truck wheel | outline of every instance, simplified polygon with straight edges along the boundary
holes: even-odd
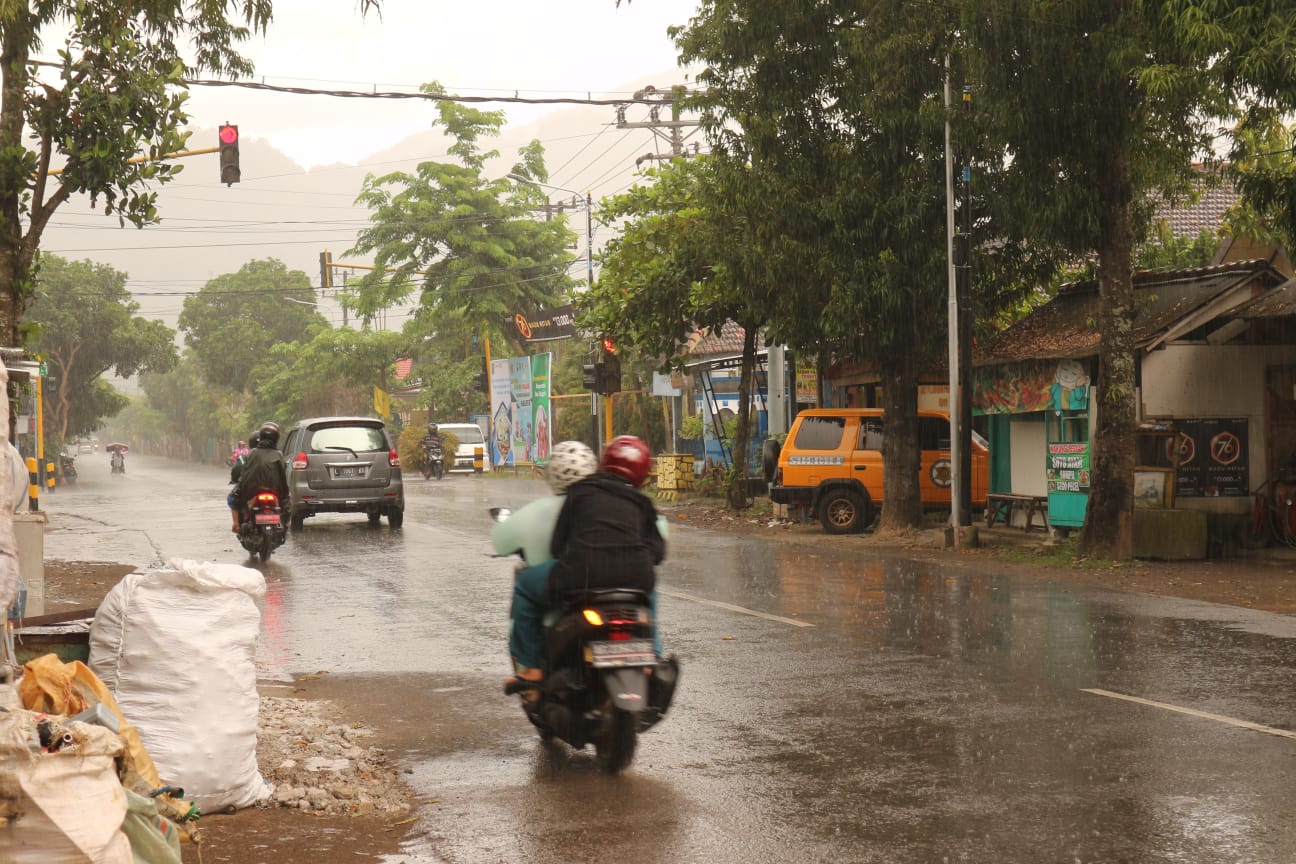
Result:
[[[820,496],[817,507],[821,523],[828,534],[860,533],[871,521],[870,505],[859,492],[845,488],[830,489]]]

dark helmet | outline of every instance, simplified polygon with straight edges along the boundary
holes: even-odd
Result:
[[[272,448],[277,447],[280,434],[280,427],[272,421],[267,421],[260,426],[258,430],[259,436],[259,446],[264,446]]]
[[[433,435],[437,434],[438,430],[438,424],[434,423],[429,423],[427,426],[427,435]]]
[[[604,448],[599,465],[600,471],[619,476],[637,488],[643,485],[650,471],[651,457],[649,448],[645,442],[637,437],[625,435],[614,438]]]
[[[261,435],[259,428],[251,434],[248,440],[248,444],[249,448],[255,448],[258,446]]]

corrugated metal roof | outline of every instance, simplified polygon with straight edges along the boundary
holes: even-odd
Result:
[[[1100,342],[1098,327],[1099,300],[1096,280],[1065,285],[1052,300],[974,349],[974,365],[987,365],[1033,359],[1074,359],[1092,356],[1098,353]],[[1133,275],[1137,310],[1134,331],[1136,346],[1146,345],[1172,325],[1235,286],[1253,279],[1261,279],[1260,290],[1276,284],[1282,277],[1267,262],[1254,260],[1210,267],[1162,271],[1142,271]]]
[[[1277,288],[1238,307],[1229,313],[1231,317],[1247,319],[1256,319],[1291,316],[1296,316],[1296,279],[1292,279]]]

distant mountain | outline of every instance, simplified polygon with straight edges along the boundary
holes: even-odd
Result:
[[[368,210],[353,203],[366,175],[413,170],[420,161],[445,160],[448,141],[434,130],[410,136],[377,150],[360,165],[337,164],[305,170],[289,156],[245,129],[241,148],[242,182],[227,188],[219,183],[216,154],[186,158],[180,179],[159,189],[158,206],[163,222],[139,231],[73,200],[59,210],[44,236],[43,249],[66,257],[106,263],[129,274],[129,286],[145,316],[159,318],[174,326],[185,294],[193,293],[214,276],[235,271],[249,260],[274,257],[309,274],[312,284],[319,284],[319,254],[327,248],[338,262],[368,221]],[[575,106],[556,109],[527,124],[508,128],[492,145],[501,155],[487,169],[501,175],[509,171],[519,148],[536,137],[543,142],[553,183],[581,193],[591,188],[595,200],[630,187],[636,176],[635,158],[663,147],[647,129],[617,130],[614,107]],[[194,129],[193,146],[216,139],[216,129]],[[321,307],[337,325],[341,323],[341,312],[325,297]],[[680,71],[654,76],[657,83],[680,80]],[[647,109],[636,105],[627,114],[634,119],[645,118]],[[404,312],[394,309],[388,326],[398,326]],[[572,228],[583,235],[584,218],[576,219]],[[554,191],[554,202],[571,195]],[[596,227],[595,246],[601,241]]]

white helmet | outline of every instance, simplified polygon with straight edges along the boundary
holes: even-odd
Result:
[[[560,442],[554,446],[546,467],[546,480],[555,494],[561,494],[574,483],[596,472],[598,465],[598,461],[591,448],[579,441],[570,440]]]

